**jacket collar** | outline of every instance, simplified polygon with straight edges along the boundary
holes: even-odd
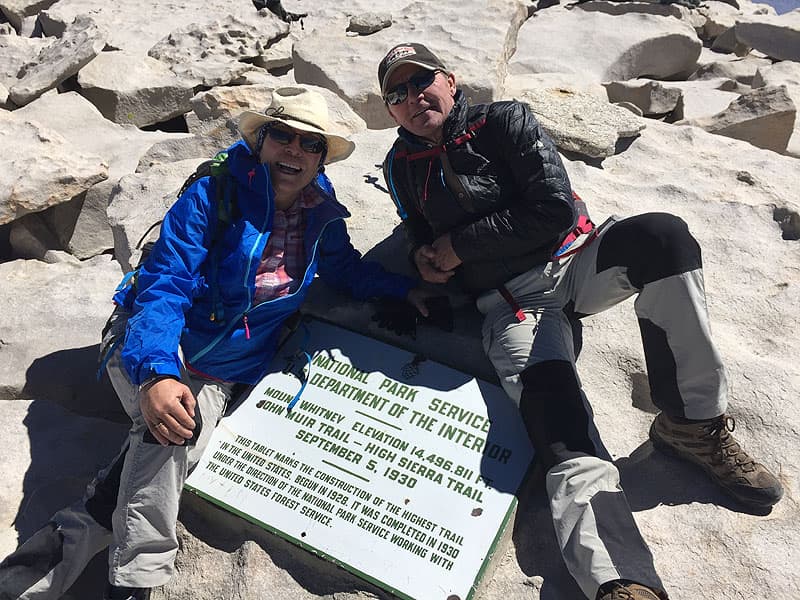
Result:
[[[230,172],[243,188],[256,191],[269,189],[269,171],[266,166],[257,161],[246,143],[240,140],[227,149]],[[313,187],[314,191],[322,197],[323,201],[320,207],[330,208],[335,213],[342,217],[349,217],[350,215],[346,208],[336,199],[332,184],[324,173],[319,173],[308,187]]]

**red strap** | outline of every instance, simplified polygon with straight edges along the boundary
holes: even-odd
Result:
[[[486,124],[486,118],[483,117],[468,126],[465,132],[448,143],[418,152],[410,153],[404,149],[395,153],[394,158],[405,158],[409,161],[438,156],[452,148],[463,144],[475,137],[475,132]]]
[[[526,316],[514,298],[505,286],[503,284],[497,288],[498,290],[509,305],[514,313],[516,318],[520,322],[526,320]]]

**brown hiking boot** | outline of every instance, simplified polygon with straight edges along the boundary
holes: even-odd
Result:
[[[731,434],[735,428],[735,419],[722,415],[711,420],[677,422],[661,412],[655,419],[650,429],[650,438],[654,446],[661,451],[690,461],[701,467],[717,483],[740,502],[752,508],[769,508],[780,500],[783,494],[782,484],[768,469],[753,459],[739,444]]]
[[[663,592],[657,592],[650,588],[636,583],[619,580],[609,582],[601,586],[597,596],[597,600],[667,600],[667,595]]]

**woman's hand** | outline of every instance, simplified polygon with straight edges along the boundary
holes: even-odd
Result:
[[[159,443],[166,446],[171,443],[181,445],[193,436],[195,409],[196,401],[189,387],[172,378],[163,378],[143,387],[140,393],[140,407],[146,423],[150,431]]]

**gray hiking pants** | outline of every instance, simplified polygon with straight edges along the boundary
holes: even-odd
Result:
[[[726,406],[726,382],[721,360],[710,339],[699,247],[682,220],[667,214],[648,214],[621,220],[611,219],[601,226],[595,239],[585,236],[577,242],[586,244],[578,252],[536,268],[505,283],[513,302],[494,289],[478,297],[477,306],[484,315],[483,344],[508,394],[517,401],[538,456],[547,470],[546,483],[555,530],[565,563],[587,597],[594,600],[601,583],[626,578],[659,589],[663,587],[653,565],[652,556],[637,527],[620,484],[619,474],[601,441],[576,370],[575,318],[601,312],[632,296],[641,331],[653,403],[669,415],[697,419],[711,418],[724,413]],[[519,308],[526,317],[521,321],[514,315]]]
[[[193,392],[203,424],[195,445],[160,446],[149,433],[141,413],[137,387],[131,383],[121,363],[118,349],[109,358],[107,368],[111,381],[133,424],[117,458],[87,487],[84,499],[55,514],[48,525],[33,536],[3,563],[25,563],[25,554],[31,555],[45,547],[52,551],[48,567],[37,574],[29,569],[15,577],[20,600],[57,600],[71,586],[95,554],[109,545],[109,583],[120,586],[146,588],[166,584],[172,576],[178,545],[176,530],[180,494],[189,471],[198,461],[230,399],[232,385],[203,378],[183,369],[182,380]],[[118,309],[112,317],[112,325],[104,340],[104,348],[124,333],[126,314]]]

